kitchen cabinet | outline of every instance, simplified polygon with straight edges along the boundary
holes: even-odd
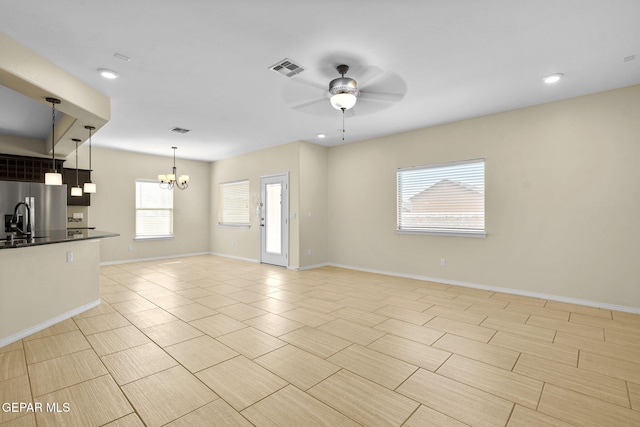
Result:
[[[52,162],[51,158],[43,158],[22,156],[6,154],[0,154],[0,180],[6,180],[28,182],[38,182],[43,183],[45,173],[50,172],[52,167]],[[60,171],[63,167],[64,160],[56,159],[56,169]]]
[[[71,196],[71,188],[76,186],[76,169],[65,168],[62,170],[63,176],[63,184],[67,184],[67,206],[90,206],[90,194],[83,192],[83,196]],[[81,188],[85,182],[89,182],[91,179],[91,170],[78,169],[78,182]]]

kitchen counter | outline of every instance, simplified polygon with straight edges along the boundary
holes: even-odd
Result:
[[[115,233],[88,229],[49,231],[44,236],[35,238],[31,241],[19,240],[12,242],[0,241],[0,249],[13,249],[0,251],[0,341],[0,347],[16,341],[99,305],[99,272],[101,239],[119,236]]]
[[[119,234],[111,232],[107,232],[93,229],[70,229],[68,230],[55,230],[47,232],[45,236],[37,236],[32,239],[28,240],[17,238],[12,242],[6,241],[4,240],[0,241],[0,249],[4,249],[21,248],[34,246],[55,244],[76,241],[94,239],[99,239],[119,236]]]

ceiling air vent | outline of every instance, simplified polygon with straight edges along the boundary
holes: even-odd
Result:
[[[169,130],[172,132],[183,134],[190,132],[191,130],[183,128],[178,127],[174,127]]]
[[[286,76],[291,77],[302,72],[304,69],[289,59],[285,58],[272,66],[269,69]]]

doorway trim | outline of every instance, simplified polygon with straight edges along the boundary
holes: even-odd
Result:
[[[274,174],[260,176],[260,263],[282,266],[288,268],[289,264],[289,172]],[[280,226],[280,253],[275,253],[267,251],[267,241],[266,243],[268,221],[267,214],[266,185],[281,183]]]

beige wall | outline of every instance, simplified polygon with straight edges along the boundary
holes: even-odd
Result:
[[[635,224],[640,216],[640,86],[621,89],[332,148],[329,153],[329,261],[334,264],[510,289],[519,292],[531,292],[630,307],[640,308],[640,295],[638,291],[640,230]],[[475,158],[486,158],[486,239],[395,234],[396,168]],[[440,258],[447,258],[447,267],[440,267]]]
[[[328,154],[328,148],[308,143],[300,142],[300,205],[299,214],[300,236],[300,262],[299,267],[306,268],[326,264],[328,257]]]
[[[97,193],[91,196],[91,206],[88,210],[88,224],[102,230],[120,233],[119,237],[101,240],[101,262],[121,261],[209,252],[209,220],[210,214],[209,187],[209,177],[210,163],[177,159],[178,174],[188,174],[190,178],[189,188],[185,191],[174,189],[174,238],[163,240],[135,241],[135,179],[156,179],[158,174],[170,172],[173,161],[171,157],[156,156],[94,147],[92,159],[92,181],[97,184]],[[80,168],[88,168],[88,148],[85,143],[79,150]],[[64,166],[73,168],[75,164],[75,156],[71,155]]]
[[[299,206],[299,142],[284,145],[214,162],[211,171],[211,230],[210,235],[211,249],[213,253],[255,261],[260,261],[260,224],[257,215],[257,207],[260,200],[260,176],[289,172],[289,211],[296,214],[296,218],[290,218],[289,239],[289,266],[295,268],[299,266],[299,241],[300,237],[298,216]],[[225,228],[217,225],[218,211],[218,185],[221,183],[242,180],[250,180],[250,228]]]

